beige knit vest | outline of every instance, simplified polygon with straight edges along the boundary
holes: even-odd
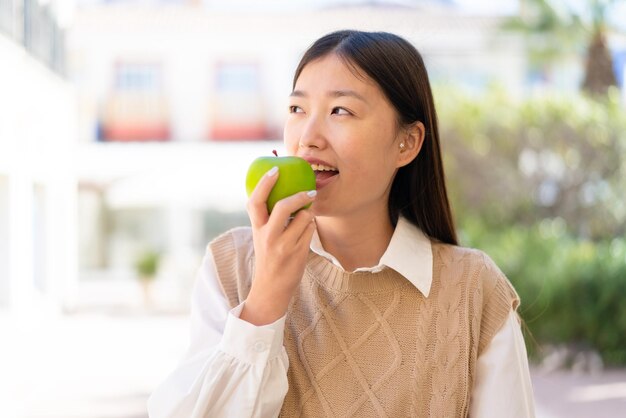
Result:
[[[510,283],[490,259],[480,251],[433,242],[433,279],[430,293],[427,298],[400,274],[388,267],[377,273],[347,273],[315,253],[310,253],[303,278],[288,310],[284,338],[284,344],[290,360],[288,374],[289,389],[281,411],[280,417],[467,417],[477,357],[504,323],[510,311],[517,308],[519,299]],[[222,289],[232,307],[238,305],[248,294],[254,267],[254,256],[250,228],[236,228],[218,237],[210,244]]]

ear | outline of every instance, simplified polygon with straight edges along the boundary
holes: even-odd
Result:
[[[396,167],[400,168],[407,165],[415,159],[419,153],[423,144],[425,136],[425,127],[423,123],[418,121],[408,127],[403,129],[400,135],[399,144],[398,142],[399,150],[397,157]]]

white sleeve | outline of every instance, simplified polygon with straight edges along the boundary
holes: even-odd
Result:
[[[285,317],[265,326],[256,326],[238,318],[245,302],[231,310],[217,280],[217,274],[212,255],[208,250],[196,278],[191,303],[191,337],[190,346],[175,370],[157,387],[148,400],[147,407],[150,418],[238,417],[243,418],[252,417],[256,418],[277,417],[288,389],[287,375],[288,359],[283,343]]]
[[[479,418],[504,417],[511,418],[535,418],[534,401],[528,363],[527,354],[519,321],[515,311],[511,311],[503,327],[498,332],[477,360],[476,377],[472,391],[470,405],[470,418]]]

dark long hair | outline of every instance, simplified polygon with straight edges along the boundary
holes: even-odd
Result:
[[[295,72],[293,83],[293,88],[303,69],[308,63],[332,53],[339,57],[357,73],[361,70],[378,84],[397,112],[401,126],[408,126],[421,121],[425,127],[425,136],[423,145],[417,157],[409,164],[399,169],[393,181],[388,204],[391,223],[396,226],[400,214],[417,226],[427,235],[442,242],[457,245],[458,242],[446,189],[444,171],[441,154],[436,111],[427,73],[423,60],[416,48],[404,39],[396,35],[384,32],[365,32],[349,30],[344,30],[331,33],[317,40],[304,54]]]

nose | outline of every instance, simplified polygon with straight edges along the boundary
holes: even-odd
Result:
[[[324,121],[318,116],[312,115],[307,118],[302,127],[298,144],[299,148],[323,148],[326,143],[326,139]]]

